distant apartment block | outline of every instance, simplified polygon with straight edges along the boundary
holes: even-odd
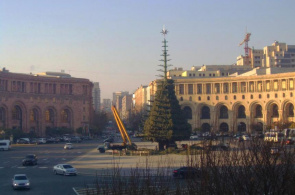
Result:
[[[131,115],[132,107],[132,94],[128,94],[130,95],[125,95],[122,99],[122,104],[121,115],[121,119],[124,120],[129,119]]]
[[[111,105],[111,99],[103,99],[102,106],[102,110],[106,112],[111,112],[111,107],[112,103]]]
[[[267,46],[262,49],[251,49],[248,57],[242,56],[238,56],[237,59],[237,65],[240,66],[247,64],[249,64],[252,68],[261,67],[280,67],[284,68],[289,67],[295,67],[295,45],[288,45],[285,43],[280,43],[276,40],[271,46]]]
[[[93,84],[92,95],[93,99],[93,103],[94,111],[98,113],[99,112],[101,108],[100,93],[100,89],[99,82],[94,82]]]

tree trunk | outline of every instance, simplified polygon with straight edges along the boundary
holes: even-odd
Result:
[[[165,142],[158,142],[158,147],[159,145],[158,149],[159,147],[159,151],[163,151],[164,150]]]

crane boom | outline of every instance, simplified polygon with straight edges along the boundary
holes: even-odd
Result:
[[[126,146],[127,145],[127,141],[128,139],[129,145],[132,145],[132,143],[125,128],[123,123],[119,116],[116,108],[114,107],[116,106],[112,106],[111,109],[115,119],[117,125],[120,132],[121,136],[123,140],[123,146]]]

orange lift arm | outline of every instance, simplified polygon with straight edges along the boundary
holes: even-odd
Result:
[[[123,123],[119,116],[116,108],[114,107],[116,106],[112,106],[111,109],[115,119],[120,132],[121,136],[123,140],[123,145],[126,145],[127,143],[126,137],[127,138],[130,145],[132,144],[132,143],[125,128]]]

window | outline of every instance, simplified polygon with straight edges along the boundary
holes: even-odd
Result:
[[[278,111],[278,107],[275,103],[272,108],[273,108],[272,118],[273,117],[278,117],[279,115]]]
[[[190,101],[192,101],[192,97],[190,95],[189,100]]]
[[[216,100],[219,100],[219,96],[216,96]]]
[[[285,97],[285,93],[283,93],[282,96]]]
[[[226,94],[225,99],[226,100],[228,100],[228,96]]]
[[[210,100],[210,96],[207,96],[207,100],[209,101]]]
[[[233,96],[234,100],[236,100],[236,95]]]
[[[237,83],[232,83],[232,91],[233,93],[237,93]]]
[[[250,95],[250,99],[253,99],[253,95]]]
[[[261,105],[257,105],[255,109],[256,113],[255,114],[255,118],[262,118],[262,109]]]
[[[289,82],[289,87],[291,90],[295,87],[293,86],[294,82],[293,79],[290,79]]]
[[[260,80],[257,85],[257,89],[259,93],[260,92],[262,91],[262,82]]]
[[[188,84],[188,94],[193,94],[193,84]]]
[[[244,93],[246,92],[246,84],[247,83],[243,82],[241,84],[241,92]]]
[[[277,91],[278,89],[278,81],[274,81],[274,90]]]
[[[225,106],[221,106],[220,111],[220,117],[221,119],[225,119],[228,118],[228,108]]]
[[[223,86],[223,93],[228,93],[229,91],[229,86],[228,88],[229,84],[228,83],[224,83]]]
[[[210,119],[210,110],[208,106],[203,106],[201,110],[201,119]]]
[[[245,99],[245,95],[242,95],[242,99]]]
[[[254,82],[250,82],[249,85],[249,90],[250,92],[254,92]]]
[[[271,95],[267,94],[267,98],[270,98],[270,96]]]
[[[211,94],[211,84],[206,84],[206,94]]]
[[[201,101],[201,97],[199,95],[198,100]]]
[[[238,112],[238,118],[246,118],[245,109],[245,108],[242,104],[240,107],[239,105]]]
[[[220,92],[220,84],[218,83],[217,82],[214,86],[215,93],[219,94]]]
[[[183,96],[184,92],[184,84],[179,84],[179,94],[182,94]]]
[[[266,91],[270,91],[270,81],[266,81]]]
[[[184,106],[183,112],[186,119],[192,119],[192,111],[190,107],[186,106],[185,108]]]
[[[259,99],[263,98],[262,97],[260,93],[259,95]]]
[[[197,84],[197,94],[202,94],[202,84]]]
[[[275,94],[275,98],[279,97],[278,96],[278,94]]]

